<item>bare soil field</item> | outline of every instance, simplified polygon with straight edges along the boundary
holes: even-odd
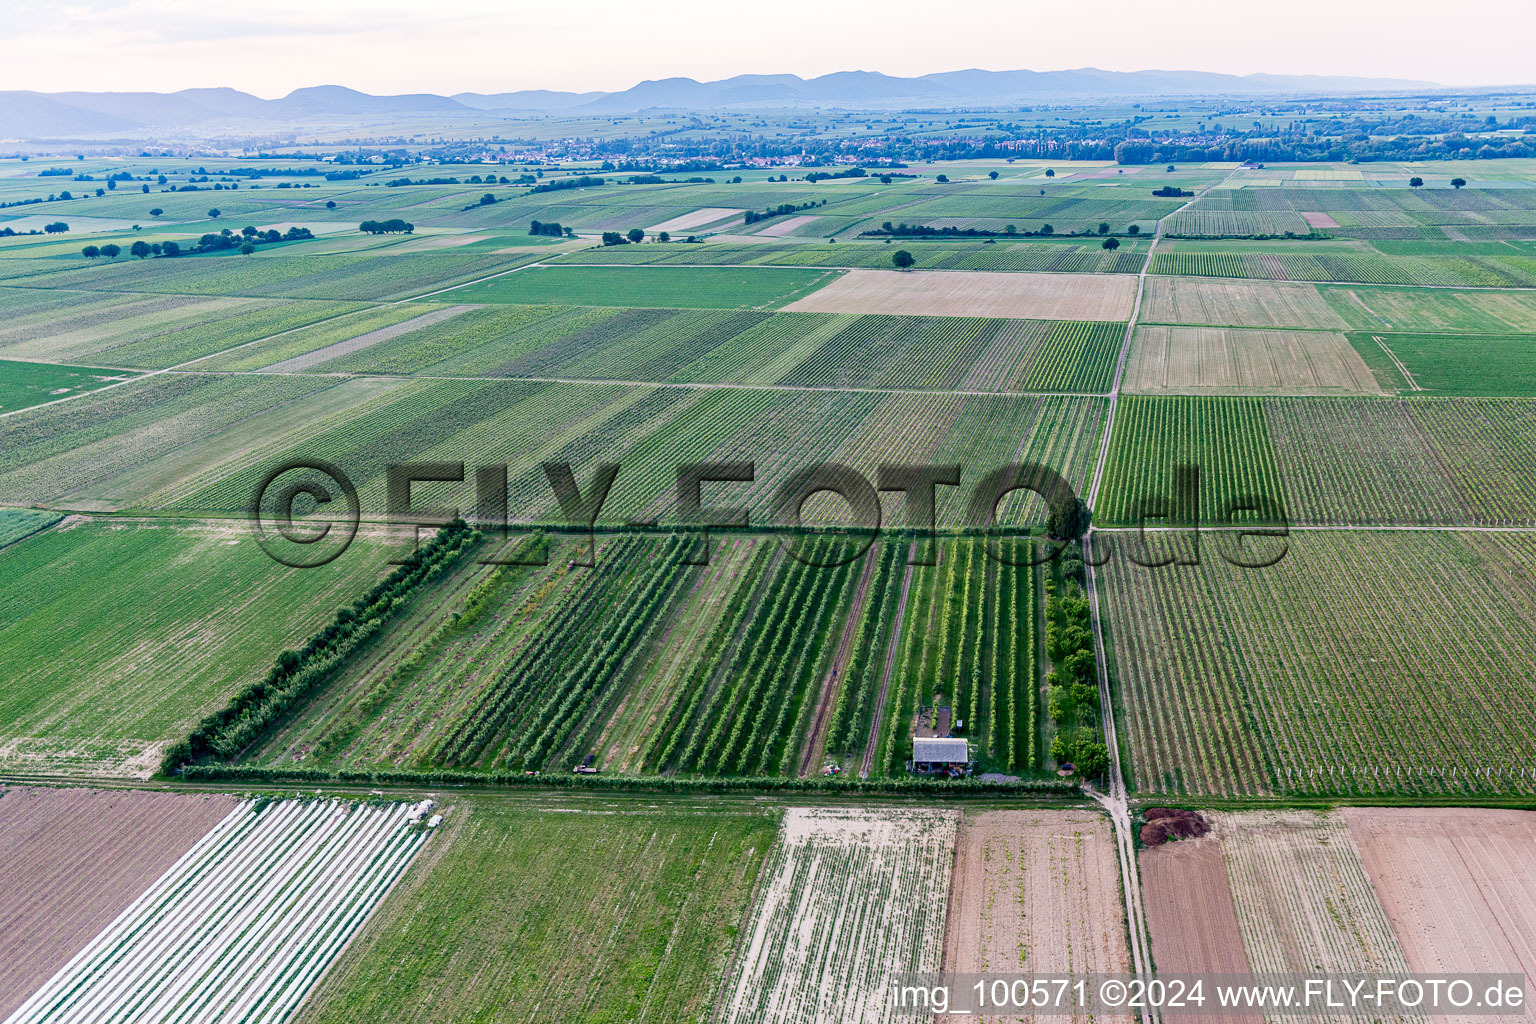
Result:
[[[1339,228],[1339,224],[1329,213],[1317,211],[1298,211],[1308,225],[1314,228]]]
[[[962,823],[945,938],[945,971],[960,973],[1117,973],[1131,970],[1115,847],[1108,820],[1091,811],[999,811],[968,815]],[[986,1016],[985,1021],[1031,1020],[1030,1016]]]
[[[818,290],[782,308],[793,311],[1014,318],[1053,320],[1117,321],[1129,319],[1135,297],[1136,279],[1129,275],[910,271],[852,270]]]
[[[1139,868],[1154,965],[1159,974],[1200,973],[1248,974],[1250,970],[1233,904],[1231,889],[1217,833],[1198,838],[1166,843],[1156,848],[1144,848],[1139,855]],[[1262,1016],[1220,1017],[1243,1024],[1260,1024]],[[1191,1017],[1190,1024],[1218,1018]]]
[[[120,791],[13,788],[0,792],[0,1019],[5,1019],[238,804],[232,797]]]
[[[750,923],[744,934],[717,1018],[727,1024],[825,1024],[841,1022],[867,1024],[911,1018],[911,1011],[899,1016],[890,994],[895,976],[905,972],[933,972],[940,969],[958,813],[950,811],[880,811],[792,808],[786,811],[778,841],[761,872]]]
[[[1248,330],[1213,328],[1147,327],[1138,330],[1129,359],[1125,388],[1128,392],[1161,393],[1322,395],[1337,394],[1383,394],[1375,376],[1345,336],[1329,332]]]
[[[784,237],[792,234],[800,228],[818,219],[818,215],[800,215],[782,220],[768,226],[757,232],[757,236],[768,237]]]
[[[1140,321],[1148,323],[1344,330],[1347,326],[1312,284],[1154,276],[1148,278]]]
[[[1311,811],[1234,812],[1213,816],[1232,890],[1234,908],[1249,964],[1256,973],[1408,973],[1407,962],[1354,847],[1345,820],[1336,814]]]
[[[1371,882],[1398,939],[1410,969],[1422,973],[1456,972],[1523,973],[1527,976],[1527,1006],[1536,992],[1529,979],[1536,978],[1536,895],[1530,883],[1536,876],[1536,814],[1521,811],[1486,809],[1348,808],[1341,811]]]
[[[738,208],[721,208],[709,207],[699,209],[667,220],[647,228],[648,232],[681,232],[715,222],[745,212]]]

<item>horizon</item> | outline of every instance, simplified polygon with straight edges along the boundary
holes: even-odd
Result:
[[[295,70],[324,64],[327,79],[372,95],[494,93],[531,90],[619,92],[643,81],[678,77],[711,82],[744,74],[795,74],[807,79],[860,67],[898,78],[932,74],[943,54],[967,53],[960,68],[1149,70],[1148,65],[1221,74],[1322,75],[1431,81],[1448,88],[1496,87],[1529,79],[1528,60],[1515,48],[1486,53],[1444,46],[1445,25],[1437,18],[1397,18],[1392,46],[1364,46],[1381,31],[1376,5],[1295,0],[1282,22],[1207,1],[1150,24],[1132,0],[1107,0],[1091,9],[1023,9],[1004,0],[975,0],[962,18],[936,19],[920,0],[894,0],[875,21],[863,10],[784,0],[766,22],[757,11],[689,1],[661,11],[604,0],[569,13],[524,2],[507,7],[474,0],[441,17],[399,0],[342,0],[319,10],[295,0],[276,0],[255,14],[226,16],[182,0],[84,0],[71,8],[68,60],[58,61],[58,14],[36,0],[21,0],[6,64],[0,71],[0,90],[55,92],[162,92],[227,87],[271,100],[294,90]],[[1520,0],[1471,0],[1458,6],[1458,21],[1498,27],[1500,37],[1519,38],[1536,33],[1536,11]],[[1030,44],[1036,38],[1051,40],[1049,53]],[[231,59],[251,51],[267,59]]]
[[[1115,74],[1203,74],[1250,78],[1254,77],[1393,80],[1452,90],[1515,89],[1536,88],[1536,80],[1458,84],[1388,75],[1260,70],[1243,73],[1226,72],[1194,67],[1143,67],[1122,69],[1083,65],[1078,67],[1044,68],[1016,67],[1002,68],[964,67],[899,75],[869,67],[850,67],[815,75],[801,75],[787,71],[745,71],[719,78],[698,78],[684,74],[658,76],[639,79],[626,86],[610,89],[588,88],[554,88],[536,85],[491,89],[467,89],[423,88],[386,92],[376,92],[336,80],[299,84],[278,92],[256,92],[227,84],[193,84],[167,89],[75,89],[48,91],[37,89],[0,89],[4,91],[22,91],[48,95],[67,95],[73,93],[94,93],[119,94],[148,93],[168,95],[192,91],[234,90],[267,101],[281,100],[297,92],[337,88],[373,96],[429,95],[450,98],[461,95],[479,95],[484,96],[537,91],[574,95],[617,95],[642,85],[678,81],[691,81],[707,85],[744,77],[795,77],[807,82],[839,74],[870,74],[905,80],[916,80],[932,76],[977,71],[994,74],[1007,74],[1021,71],[1044,75],[1094,71]]]

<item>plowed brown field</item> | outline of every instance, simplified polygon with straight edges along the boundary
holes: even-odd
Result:
[[[1150,932],[1154,965],[1159,975],[1216,973],[1247,974],[1250,970],[1233,906],[1230,884],[1216,834],[1200,838],[1172,842],[1140,851],[1139,863],[1145,911]],[[1220,1020],[1238,1024],[1262,1024],[1262,1016],[1183,1018],[1183,1024]]]
[[[0,791],[0,1019],[4,1019],[143,892],[238,803],[232,797],[140,792],[16,788]]]
[[[1528,979],[1526,1004],[1536,997],[1530,981],[1536,973],[1536,814],[1520,811],[1477,809],[1347,808],[1341,812],[1410,968],[1418,973],[1524,973]]]
[[[1128,973],[1130,964],[1114,841],[1106,818],[1089,811],[998,811],[965,816],[961,829],[945,943],[945,971],[968,974]],[[952,1020],[1017,1021],[1032,1018],[989,1016],[940,1018]],[[1110,1017],[1099,1020],[1127,1021],[1131,1018]],[[1061,1024],[1061,1017],[1039,1018]]]

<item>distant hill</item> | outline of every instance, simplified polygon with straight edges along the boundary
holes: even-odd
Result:
[[[915,105],[934,106],[995,105],[1051,99],[1213,95],[1267,95],[1376,92],[1432,88],[1436,83],[1409,80],[1259,74],[1237,76],[1195,71],[1116,72],[1085,68],[1053,72],[964,70],[906,78],[865,71],[845,71],[807,79],[794,75],[743,75],[712,82],[683,78],[649,80],[617,93],[528,90],[491,94],[375,96],[333,84],[298,89],[279,99],[267,100],[228,88],[195,88],[172,93],[0,92],[0,138],[44,139],[95,136],[139,137],[155,131],[262,130],[319,119],[470,116],[554,113],[582,115],[630,113],[651,109],[829,106],[877,109]]]

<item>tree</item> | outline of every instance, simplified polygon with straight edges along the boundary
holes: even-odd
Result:
[[[606,231],[602,233],[602,242],[604,246],[612,246],[628,244],[628,240],[617,231]]]
[[[163,209],[157,207],[150,210],[149,212],[152,217],[156,218],[160,217],[164,213]]]
[[[117,244],[109,243],[101,247],[100,252],[102,256],[111,259],[115,258],[120,255],[121,249]]]
[[[141,185],[141,192],[145,194],[149,193],[150,189],[148,184]]]
[[[639,244],[643,241],[644,235],[644,231],[639,228],[632,228],[625,235],[631,243]]]
[[[246,242],[240,246],[239,251],[244,255],[249,255],[255,252],[256,246],[250,242]]]
[[[64,233],[69,230],[69,225],[61,221],[47,224],[44,228],[45,233],[51,234]]]
[[[1098,234],[1103,235],[1107,235],[1110,229],[1110,225],[1106,222],[1100,222],[1097,227]]]
[[[106,187],[108,191],[115,191],[117,187],[117,181],[113,178],[109,178]]]
[[[1410,178],[1409,185],[1412,188],[1418,188],[1423,186],[1424,182],[1422,177],[1415,176]]]
[[[665,231],[660,231],[657,237],[660,242],[665,243],[670,242],[671,238],[669,232]]]
[[[1175,172],[1177,168],[1174,164],[1168,164],[1166,168],[1166,172]]]
[[[100,256],[100,248],[94,245],[88,245],[82,248],[82,255],[89,259],[94,259]]]
[[[166,241],[161,245],[163,255],[167,257],[175,257],[181,255],[181,249],[179,244],[173,241]]]
[[[1054,235],[1054,229],[1053,225],[1048,223],[1041,225],[1040,234],[1044,236]]]
[[[881,184],[888,185],[892,183],[892,178],[889,174],[879,176]]]
[[[939,183],[948,183],[949,180],[946,174],[938,174],[935,180]]]
[[[892,256],[892,262],[898,269],[905,270],[911,268],[915,263],[915,259],[909,251],[904,250],[897,250]]]
[[[1013,224],[1009,224],[1005,226],[1004,233],[1007,235],[1015,235],[1017,232],[1017,227]]]
[[[336,204],[334,200],[328,200],[325,205],[328,210],[333,210],[336,208]]]
[[[479,206],[491,205],[497,202],[497,199],[495,195],[491,193],[484,193],[479,200]]]
[[[221,211],[217,208],[211,208],[208,212],[208,217],[211,219],[216,219],[221,215]]]
[[[1064,540],[1075,540],[1081,538],[1088,528],[1091,519],[1091,515],[1086,503],[1081,497],[1071,494],[1059,496],[1052,504],[1047,519],[1047,531],[1054,538]]]
[[[130,255],[136,258],[143,259],[151,255],[152,251],[150,245],[141,239],[134,241],[129,249]]]
[[[1450,183],[1454,189],[1460,190],[1462,188],[1466,186],[1466,180],[1460,177],[1452,178]]]
[[[1112,251],[1118,249],[1120,244],[1116,238],[1112,237],[1108,237],[1103,240],[1102,245],[1103,249]]]
[[[1140,232],[1139,225],[1133,224],[1128,226],[1126,233],[1131,236],[1137,236]]]
[[[994,181],[998,179],[999,175],[999,172],[995,170],[989,172],[989,178]]]
[[[1054,178],[1055,174],[1054,169],[1047,168],[1044,175],[1048,178]]]
[[[241,234],[247,238],[251,238],[257,234],[257,229],[253,226],[249,225],[241,229]]]

